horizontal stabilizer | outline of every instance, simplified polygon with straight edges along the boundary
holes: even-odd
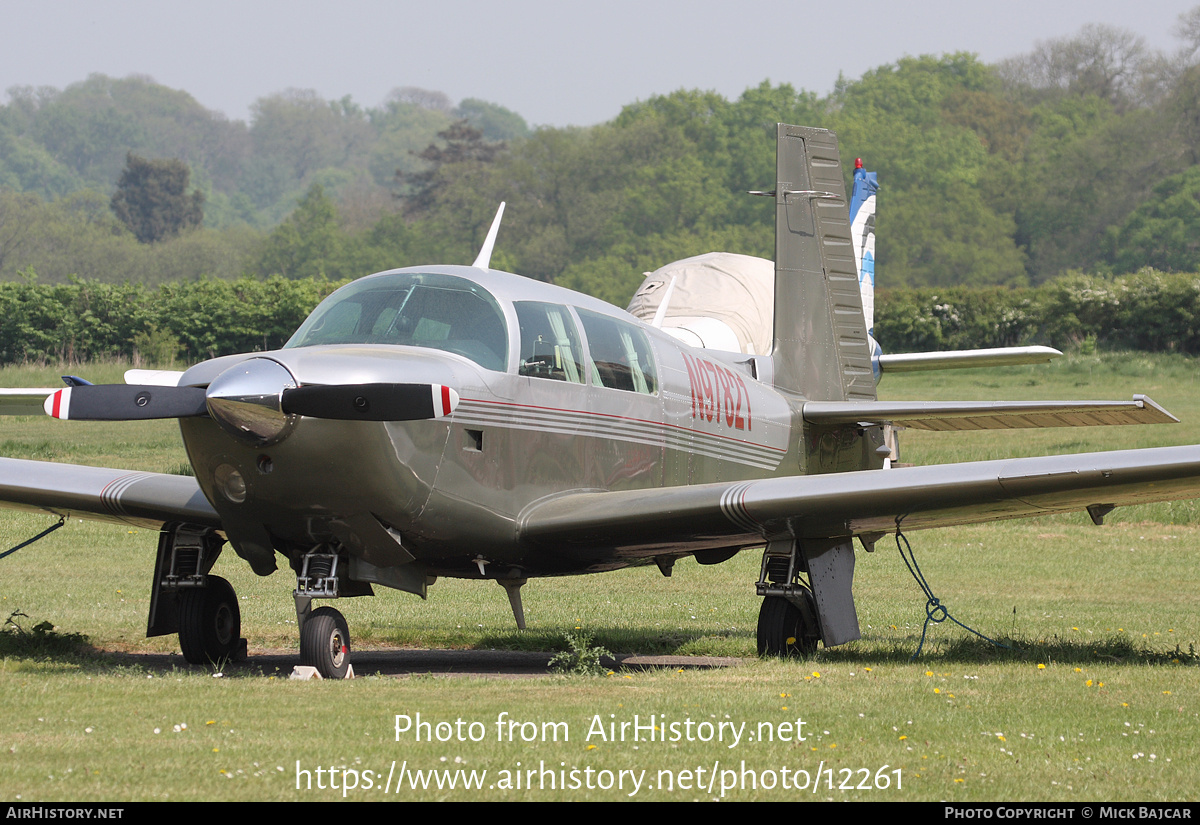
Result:
[[[883,373],[895,373],[964,368],[979,368],[1038,364],[1047,363],[1063,354],[1059,350],[1045,346],[1025,346],[951,351],[883,354],[877,360]]]
[[[1011,401],[989,402],[809,402],[803,405],[803,416],[808,423],[833,426],[866,423],[887,423],[913,429],[936,431],[953,431],[1140,424],[1178,423],[1178,419],[1144,395],[1135,395],[1131,401]]]

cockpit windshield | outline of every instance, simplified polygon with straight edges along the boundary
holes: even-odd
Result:
[[[318,306],[287,343],[285,348],[340,344],[386,344],[429,347],[461,355],[490,370],[503,371],[507,368],[508,336],[503,313],[492,295],[472,281],[451,275],[428,273],[396,273],[356,281],[336,291]]]

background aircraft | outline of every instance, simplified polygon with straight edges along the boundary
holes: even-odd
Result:
[[[188,661],[220,660],[243,650],[237,600],[229,583],[211,571],[226,543],[261,576],[274,573],[281,558],[295,573],[301,659],[329,678],[347,674],[350,635],[340,612],[311,601],[369,594],[377,584],[423,596],[439,576],[491,579],[507,589],[519,627],[523,622],[519,590],[529,577],[588,573],[653,562],[666,576],[680,557],[716,564],[747,548],[765,546],[757,592],[763,598],[757,642],[762,653],[805,652],[859,638],[853,599],[854,537],[868,549],[886,532],[1086,508],[1098,520],[1116,504],[1195,496],[1200,489],[1200,447],[884,469],[895,455],[894,428],[958,429],[1164,422],[1175,420],[1144,396],[1125,402],[894,403],[875,400],[877,368],[891,368],[870,341],[836,138],[830,131],[779,125],[775,200],[777,237],[770,352],[693,347],[666,307],[647,323],[591,297],[488,268],[500,213],[474,266],[431,266],[394,270],[357,280],[325,299],[281,350],[215,358],[180,373],[130,372],[128,385],[92,386],[73,378],[66,390],[8,391],[0,400],[10,413],[44,410],[63,419],[178,418],[195,478],[0,459],[0,501],[7,506],[160,528],[147,635],[177,633]],[[1047,357],[1040,351],[925,356],[924,366]]]

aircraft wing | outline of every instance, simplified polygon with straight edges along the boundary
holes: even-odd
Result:
[[[808,402],[803,405],[803,417],[812,424],[851,425],[859,423],[887,423],[914,429],[941,431],[1077,426],[1178,423],[1178,419],[1145,395],[1135,395],[1131,401],[1087,401],[899,402],[886,401],[828,402]]]
[[[0,389],[0,415],[46,415],[43,405],[46,398],[57,390],[53,388],[20,388],[18,389]]]
[[[64,516],[103,520],[156,529],[166,522],[177,521],[216,528],[221,528],[220,519],[192,477],[15,459],[0,458],[0,507],[39,511]]]
[[[764,537],[828,538],[892,532],[898,523],[907,530],[1034,516],[1093,507],[1094,519],[1115,505],[1200,497],[1200,449],[1200,445],[862,471],[634,491],[572,493],[531,506],[517,523],[520,537],[531,544],[568,549],[606,549],[633,554],[762,544]]]

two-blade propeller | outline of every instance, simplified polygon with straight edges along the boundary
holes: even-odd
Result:
[[[370,384],[307,386],[281,389],[278,404],[283,413],[334,420],[390,421],[424,420],[449,415],[458,405],[458,395],[452,388],[436,384],[411,384],[376,383]],[[207,391],[203,388],[113,384],[109,385],[77,385],[58,390],[46,398],[44,408],[48,415],[60,419],[108,421],[195,417],[209,414]]]

